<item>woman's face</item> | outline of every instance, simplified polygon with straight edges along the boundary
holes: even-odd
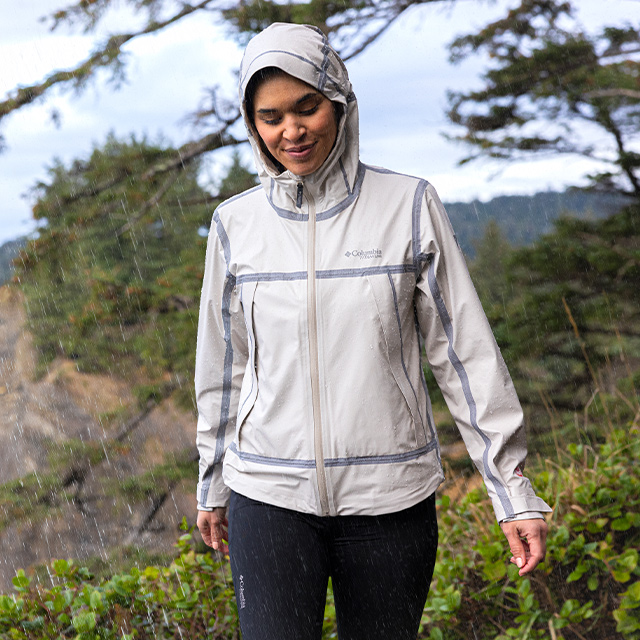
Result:
[[[295,175],[304,176],[311,174],[320,167],[328,156],[334,144],[337,134],[337,124],[333,105],[331,101],[308,84],[289,75],[279,75],[267,79],[258,86],[254,98],[254,116],[256,129],[265,146],[272,156]]]

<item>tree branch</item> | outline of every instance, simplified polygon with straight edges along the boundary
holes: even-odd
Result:
[[[90,57],[73,69],[53,73],[41,83],[18,88],[5,100],[0,103],[0,120],[13,111],[33,102],[42,96],[52,87],[59,84],[74,82],[78,89],[101,67],[117,66],[114,75],[122,64],[120,58],[123,46],[132,39],[158,31],[191,14],[211,4],[214,0],[203,0],[199,4],[193,5],[185,4],[181,11],[166,20],[159,22],[155,21],[149,22],[145,28],[137,32],[111,36],[103,47],[93,53]]]
[[[159,164],[146,171],[141,177],[142,180],[147,180],[155,177],[160,174],[168,172],[185,166],[193,161],[201,155],[207,152],[230,146],[234,146],[243,143],[243,140],[239,140],[227,133],[227,129],[235,120],[225,123],[228,125],[219,131],[207,135],[199,140],[190,142],[182,146],[178,151],[177,156],[173,159]]]
[[[613,89],[604,89],[591,91],[584,94],[584,97],[589,99],[593,98],[620,97],[627,97],[633,99],[640,100],[640,91],[623,88],[615,88]]]
[[[153,196],[144,203],[140,208],[116,233],[117,236],[121,236],[132,228],[148,211],[159,203],[162,198],[173,185],[178,177],[180,172],[175,169],[170,172],[167,178]]]

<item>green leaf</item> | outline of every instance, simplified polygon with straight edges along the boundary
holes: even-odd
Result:
[[[494,562],[489,562],[484,565],[483,569],[483,573],[489,581],[493,582],[502,579],[506,575],[507,571],[505,561],[501,559]]]
[[[92,591],[90,597],[89,604],[92,610],[103,610],[103,605],[102,594],[98,591]]]
[[[96,614],[92,611],[81,611],[74,616],[72,623],[75,630],[79,633],[86,633],[92,631],[96,626]]]
[[[622,607],[626,608],[631,608],[640,605],[640,580],[631,585],[622,595],[623,599]]]
[[[432,627],[430,631],[429,639],[432,640],[444,640],[444,636],[442,632],[439,628],[435,627]]]
[[[23,569],[19,569],[16,576],[12,578],[12,582],[16,590],[20,592],[27,590],[29,586],[31,581],[29,577],[27,577]]]
[[[632,526],[633,522],[633,517],[628,513],[623,516],[612,521],[611,528],[616,531],[626,531]]]
[[[52,567],[56,575],[61,576],[65,575],[69,568],[69,564],[67,560],[63,559],[57,559],[52,562]]]

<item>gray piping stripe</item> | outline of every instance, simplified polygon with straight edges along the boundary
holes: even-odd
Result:
[[[214,458],[214,464],[223,459],[224,449],[225,432],[229,419],[231,392],[233,353],[233,348],[231,340],[231,322],[230,305],[231,295],[235,286],[235,278],[230,275],[227,280],[223,293],[222,308],[222,312],[224,332],[224,340],[226,344],[224,362],[222,396],[220,422],[216,436],[216,448]]]
[[[412,209],[412,243],[414,264],[418,267],[418,257],[421,253],[420,230],[420,217],[422,206],[422,199],[428,185],[427,181],[421,180],[418,185],[414,194]]]
[[[453,347],[453,329],[450,317],[440,291],[435,275],[435,261],[431,259],[428,271],[428,281],[448,342],[448,357],[458,375],[469,410],[470,420],[471,425],[484,442],[483,463],[487,479],[491,481],[505,511],[506,518],[515,515],[513,507],[510,501],[505,488],[493,474],[490,468],[488,456],[491,442],[487,435],[481,430],[477,422],[477,410],[476,403],[471,390],[468,376],[464,367]]]
[[[345,169],[341,157],[339,160],[339,166],[343,175],[343,177],[347,191],[348,195],[351,195],[351,189],[348,180],[347,174]]]
[[[412,383],[406,367],[403,350],[402,327],[398,304],[397,293],[391,274],[388,272],[388,278],[391,288],[393,296],[395,312],[398,326],[400,341],[400,354],[402,367],[413,394],[420,419],[422,428],[424,431],[424,421],[415,389]]]
[[[381,167],[367,165],[367,169],[373,172],[383,174],[387,174],[400,176],[414,179],[415,180],[429,184],[428,182],[422,178],[417,177],[410,174],[401,173],[396,171],[391,170]]]
[[[410,273],[415,271],[415,267],[410,264],[399,264],[401,265],[379,266],[365,267],[357,269],[345,269],[323,270],[316,271],[316,279],[333,279],[357,277],[364,277],[370,275],[377,275],[391,273]],[[248,282],[273,281],[284,281],[305,280],[307,277],[307,271],[300,271],[296,272],[264,272],[245,274],[236,277],[236,284],[242,284]]]
[[[221,460],[224,453],[224,447],[226,428],[229,418],[233,353],[231,337],[230,299],[236,284],[235,277],[229,273],[230,256],[231,252],[229,240],[217,210],[213,213],[213,220],[216,226],[216,231],[222,245],[227,271],[227,278],[223,292],[221,313],[223,318],[224,338],[226,344],[224,361],[223,380],[223,391],[221,405],[220,421],[216,435],[216,446],[214,454],[214,459],[203,475],[200,499],[201,504],[206,504],[214,468]]]
[[[370,275],[377,275],[391,273],[409,273],[415,270],[413,265],[403,264],[398,265],[365,267],[357,269],[340,269],[316,271],[316,279],[328,279],[352,277],[362,277]]]
[[[307,276],[307,271],[300,271],[298,272],[272,272],[252,273],[238,276],[236,280],[237,284],[242,284],[248,282],[273,281],[283,281],[306,280]]]
[[[416,459],[428,453],[434,449],[436,444],[435,442],[431,442],[426,445],[418,449],[400,454],[392,454],[377,456],[367,456],[347,458],[336,458],[325,460],[325,467],[355,466],[360,465],[383,464],[388,464]]]
[[[217,209],[213,215],[213,220],[216,225],[216,231],[222,245],[227,271],[228,274],[231,256],[230,255],[230,243],[228,237],[220,219]]]
[[[315,468],[315,460],[303,460],[272,457],[238,451],[235,441],[228,447],[232,452],[238,456],[241,460],[249,462],[274,466],[281,466],[299,468]]]
[[[356,179],[354,186],[354,188],[342,202],[330,209],[316,215],[316,220],[320,221],[328,219],[338,214],[352,204],[357,198],[360,192],[366,170],[365,165],[359,162]]]
[[[206,504],[214,467],[220,463],[223,457],[226,429],[229,419],[232,374],[233,352],[231,341],[231,332],[230,301],[232,292],[235,286],[235,278],[229,273],[224,288],[222,302],[222,312],[224,332],[224,340],[226,344],[224,362],[222,396],[219,425],[216,434],[216,444],[213,461],[203,476],[200,501],[202,504]]]
[[[349,192],[346,198],[333,207],[325,211],[316,214],[316,221],[320,221],[328,219],[338,214],[352,204],[358,197],[365,176],[366,168],[365,164],[359,163],[356,179],[353,191]],[[302,214],[282,208],[276,205],[273,200],[273,193],[275,186],[275,180],[271,178],[271,183],[270,190],[267,196],[268,201],[271,206],[278,215],[286,219],[303,222],[308,220],[308,214]]]
[[[244,86],[247,77],[254,62],[263,56],[275,53],[285,54],[298,59],[310,65],[321,75],[323,71],[322,68],[318,67],[314,62],[304,57],[289,51],[273,49],[265,51],[253,58],[241,80],[241,86]],[[330,81],[336,91],[345,97],[345,91],[333,80],[329,78]]]
[[[436,446],[436,442],[431,442],[424,446],[415,450],[399,454],[391,454],[387,455],[334,458],[324,459],[325,467],[337,467],[367,465],[378,464],[389,464],[416,459],[432,451]],[[311,459],[291,459],[266,456],[244,452],[239,452],[234,441],[228,448],[242,460],[259,464],[274,466],[282,466],[298,468],[315,468],[315,460]]]
[[[303,222],[308,220],[308,214],[303,214],[288,210],[278,206],[274,203],[273,198],[273,194],[275,187],[275,180],[271,177],[270,189],[267,195],[267,199],[269,203],[274,210],[280,217],[291,220],[298,221],[303,221]]]
[[[260,184],[256,186],[241,193],[236,195],[229,198],[219,205],[218,209],[219,208],[223,207],[260,189],[262,189],[262,185]]]
[[[214,469],[214,465],[210,465],[206,470],[203,475],[199,502],[203,505],[206,505],[207,501],[208,493],[211,483],[211,479]]]
[[[328,76],[328,69],[330,64],[329,55],[330,49],[327,38],[323,36],[324,45],[322,49],[322,52],[324,56],[321,68],[322,69],[318,84],[318,91],[323,92]]]

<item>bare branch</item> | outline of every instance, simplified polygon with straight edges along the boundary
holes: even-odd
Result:
[[[24,87],[17,88],[8,98],[0,103],[0,120],[13,111],[33,102],[45,94],[52,86],[72,82],[79,88],[93,75],[98,68],[104,67],[115,66],[117,72],[122,62],[120,58],[123,46],[132,39],[158,31],[193,13],[206,7],[215,0],[203,0],[195,5],[185,4],[180,12],[162,22],[152,21],[143,30],[132,33],[114,35],[109,38],[104,46],[95,52],[83,62],[73,69],[53,73],[41,83]]]
[[[170,174],[160,187],[118,231],[116,235],[121,236],[132,228],[148,211],[159,203],[173,185],[181,172],[192,162],[204,153],[225,147],[240,144],[244,142],[229,135],[226,130],[233,122],[229,122],[225,128],[217,132],[210,134],[199,140],[190,142],[182,146],[178,151],[177,155],[172,159],[157,165],[148,170],[141,176],[141,180],[150,180],[165,173]]]
[[[178,178],[180,172],[176,169],[174,169],[163,183],[153,196],[145,202],[142,206],[116,233],[117,236],[121,236],[128,231],[152,208],[157,205]]]
[[[227,126],[223,130],[209,134],[197,141],[190,142],[182,146],[178,151],[177,156],[173,159],[157,165],[146,171],[141,177],[144,181],[150,179],[160,174],[168,172],[185,166],[206,152],[212,151],[229,146],[234,146],[243,143],[243,140],[239,140],[227,133]]]
[[[634,99],[640,100],[640,91],[623,88],[615,88],[611,89],[604,89],[591,91],[583,95],[587,98],[614,97],[628,97]]]

